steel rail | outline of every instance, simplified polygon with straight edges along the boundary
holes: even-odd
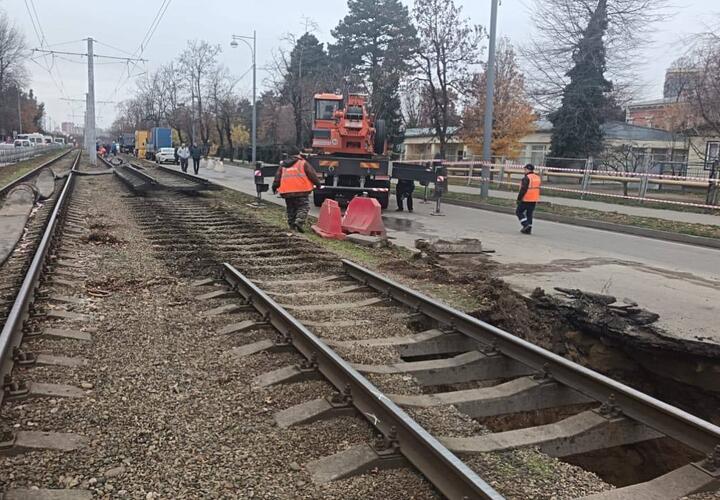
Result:
[[[11,189],[20,184],[27,181],[40,171],[56,162],[69,154],[73,149],[71,148],[65,151],[61,154],[53,158],[38,166],[2,187],[0,187],[0,195],[3,195],[10,191]]]
[[[342,260],[344,270],[349,276],[399,302],[479,342],[495,349],[505,355],[541,372],[547,373],[554,379],[597,401],[614,405],[627,416],[702,453],[712,453],[720,443],[720,427],[682,410],[562,357],[487,323],[441,303],[347,260]]]
[[[363,416],[386,437],[396,431],[400,453],[428,479],[442,493],[450,499],[474,498],[499,499],[504,498],[417,423],[336,353],[269,296],[231,265],[223,264],[223,278],[273,326],[283,335],[290,338],[293,346],[307,359],[316,361],[318,370],[340,393],[350,388],[352,403]]]
[[[3,382],[0,391],[0,405],[4,399],[6,390],[6,382],[12,371],[14,361],[15,349],[20,346],[23,336],[22,332],[25,321],[29,316],[30,309],[35,299],[35,292],[40,284],[40,279],[45,268],[54,239],[57,227],[66,208],[74,183],[75,176],[74,174],[81,156],[79,151],[73,165],[46,225],[45,230],[12,307],[0,333],[0,378]]]
[[[161,171],[196,183],[199,183],[208,187],[208,189],[222,189],[216,185],[211,183],[209,179],[173,169],[159,164],[155,166]]]

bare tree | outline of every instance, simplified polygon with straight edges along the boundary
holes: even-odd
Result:
[[[426,93],[431,106],[430,119],[435,135],[439,141],[441,157],[445,157],[449,137],[448,131],[452,118],[456,97],[465,95],[471,81],[471,67],[479,62],[483,31],[480,26],[471,25],[468,19],[462,17],[461,8],[456,6],[453,0],[417,0],[412,13],[418,31],[419,47],[414,56],[415,81],[420,83]]]
[[[217,57],[221,50],[220,45],[212,45],[205,41],[192,40],[188,42],[187,46],[180,56],[179,62],[181,69],[186,75],[190,88],[191,100],[197,100],[197,115],[200,119],[200,138],[207,151],[209,145],[210,131],[210,120],[205,105],[206,92],[208,79],[217,63]]]
[[[177,77],[180,71],[178,63],[173,61],[161,67],[159,71],[160,85],[162,89],[164,102],[164,118],[168,125],[177,131],[179,142],[184,143],[183,127],[187,122],[186,103],[188,94],[187,81]]]
[[[546,112],[556,108],[568,81],[567,73],[573,65],[572,57],[577,49],[590,20],[598,5],[598,0],[535,0],[532,16],[536,29],[529,43],[522,52],[533,78],[529,81],[531,93],[539,107]],[[626,101],[638,90],[636,69],[640,53],[649,43],[648,31],[652,29],[653,24],[667,17],[666,0],[607,0],[608,27],[604,40],[606,48],[608,77],[614,84],[615,100],[621,103]]]
[[[619,172],[635,173],[642,170],[646,164],[646,158],[645,149],[640,147],[634,143],[615,146],[611,145],[606,145],[602,160],[600,162],[602,167]],[[628,182],[622,182],[624,196],[628,196]]]
[[[26,82],[27,78],[27,72],[24,63],[26,59],[25,54],[26,47],[24,37],[22,33],[12,22],[6,13],[0,11],[0,94],[5,92],[11,87],[22,88]]]

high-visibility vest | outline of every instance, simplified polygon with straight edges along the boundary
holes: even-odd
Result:
[[[314,185],[308,178],[305,172],[306,161],[301,159],[295,162],[291,167],[282,167],[282,173],[280,181],[280,185],[278,191],[281,194],[300,193],[308,193],[313,191]]]
[[[527,191],[523,197],[522,201],[527,202],[538,202],[540,198],[541,177],[534,173],[529,173],[527,176],[529,180],[529,183]]]

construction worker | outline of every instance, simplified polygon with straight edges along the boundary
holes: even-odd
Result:
[[[289,227],[300,232],[304,232],[304,226],[309,210],[309,195],[316,186],[321,184],[317,174],[311,165],[301,156],[297,156],[282,161],[275,177],[272,187],[273,193],[279,193],[285,200]]]
[[[534,173],[535,166],[531,164],[527,164],[524,168],[525,175],[521,182],[521,187],[518,194],[516,214],[522,226],[521,233],[530,235],[532,232],[533,214],[537,203],[540,199],[540,194],[541,180],[540,176]]]
[[[407,204],[408,212],[413,213],[413,200],[412,196],[415,188],[414,180],[407,180],[399,179],[397,183],[396,188],[397,212],[403,212],[403,199],[407,199]]]

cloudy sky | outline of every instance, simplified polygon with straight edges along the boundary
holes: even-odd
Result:
[[[131,93],[134,83],[128,76],[152,69],[177,56],[189,39],[198,38],[221,44],[223,48],[222,60],[238,76],[245,74],[250,66],[250,52],[244,45],[234,50],[229,47],[230,34],[246,35],[257,29],[259,68],[268,65],[286,33],[302,34],[308,19],[318,27],[316,34],[324,43],[331,40],[330,31],[346,13],[346,0],[202,0],[172,0],[142,56],[148,63],[137,66],[106,60],[96,66],[96,98],[100,101],[121,101]],[[163,0],[0,0],[0,5],[24,31],[30,47],[39,47],[40,43],[28,11],[34,5],[42,33],[53,50],[85,53],[86,43],[81,40],[90,36],[99,41],[95,53],[113,56],[135,55]],[[59,55],[27,63],[32,75],[32,87],[47,106],[50,118],[56,122],[71,121],[82,124],[84,104],[61,99],[83,99],[87,88],[86,62],[78,57]],[[655,43],[647,51],[641,74],[645,98],[660,97],[664,72],[669,63],[684,52],[681,42],[683,36],[703,29],[711,14],[720,10],[717,0],[685,0],[672,19],[656,27],[652,36]],[[531,7],[533,0],[501,0],[498,34],[509,37],[516,45],[527,41],[532,31]],[[489,22],[490,0],[456,0],[474,23],[487,26]],[[115,104],[98,104],[98,124],[104,127],[111,123],[115,114]],[[251,78],[248,73],[241,82],[240,91],[250,94]],[[261,83],[265,76],[261,71],[257,80]],[[410,6],[413,0],[401,0]]]

